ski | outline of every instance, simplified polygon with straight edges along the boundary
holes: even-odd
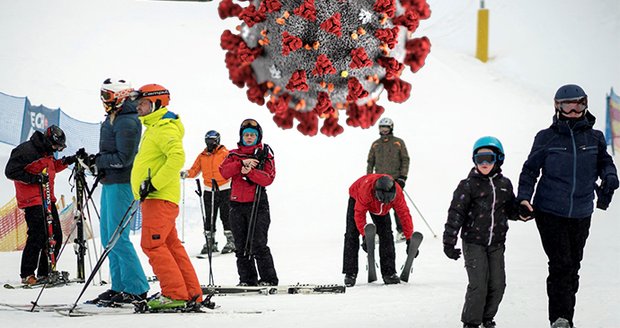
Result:
[[[13,310],[17,310],[29,312],[53,312],[57,310],[57,309],[70,308],[71,304],[38,304],[33,308],[33,303],[27,304],[18,304],[4,303],[0,303],[0,308],[5,307]]]
[[[69,273],[65,271],[57,272],[54,273],[58,273],[57,277],[51,282],[46,283],[42,281],[31,285],[27,284],[14,284],[6,283],[2,286],[7,289],[32,289],[41,288],[44,286],[47,288],[60,287],[68,285],[77,282],[82,283],[84,280],[76,279],[68,279]]]
[[[413,261],[420,245],[423,239],[423,235],[419,232],[414,232],[411,238],[411,240],[409,245],[407,258],[401,272],[400,279],[402,281],[408,282],[409,278],[412,268]]]
[[[212,294],[220,296],[229,295],[245,296],[246,295],[277,295],[300,294],[323,294],[328,293],[337,294],[346,292],[346,287],[343,285],[334,285],[297,284],[295,285],[269,286],[203,286],[202,289],[204,294]]]
[[[368,265],[368,281],[369,283],[373,282],[377,280],[375,258],[375,242],[376,228],[374,224],[370,223],[364,227],[366,245]]]

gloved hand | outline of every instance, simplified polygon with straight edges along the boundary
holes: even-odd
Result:
[[[140,185],[139,193],[140,197],[140,201],[144,201],[149,194],[154,191],[156,191],[156,189],[151,183],[151,179],[147,177]]]
[[[405,176],[399,176],[396,181],[400,186],[400,187],[404,189],[405,187],[407,177]]]
[[[605,178],[601,183],[601,188],[603,192],[607,194],[612,193],[613,195],[613,191],[614,191],[619,188],[620,184],[617,176],[613,174],[608,174]]]
[[[611,202],[614,191],[613,190],[608,193],[605,193],[602,187],[596,186],[595,190],[597,197],[596,207],[602,210],[606,210]]]
[[[49,182],[49,177],[48,175],[38,174],[36,176],[35,174],[35,179],[34,183],[41,184],[45,184]]]
[[[71,155],[73,156],[66,156],[61,158],[61,160],[64,165],[71,165],[77,162],[77,156],[75,155]]]
[[[181,179],[186,179],[189,175],[188,171],[186,170],[182,171],[181,170],[180,175]]]
[[[367,249],[366,239],[364,235],[362,238],[362,242],[361,246],[363,250],[363,251],[367,253],[368,252]]]
[[[528,207],[524,204],[519,204],[518,208],[518,212],[519,216],[522,221],[528,221],[532,219],[533,217],[534,212]]]
[[[448,258],[455,260],[458,260],[460,257],[461,253],[461,249],[457,248],[453,245],[444,244],[444,252]]]

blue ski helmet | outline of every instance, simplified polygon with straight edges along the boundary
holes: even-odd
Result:
[[[215,143],[213,144],[218,145],[220,144],[220,135],[218,132],[214,130],[209,130],[205,135],[205,142],[208,146],[210,142],[211,143]]]
[[[504,150],[502,144],[498,138],[491,136],[485,136],[478,139],[474,144],[472,152],[472,160],[475,162],[474,156],[478,150],[482,148],[487,148],[492,149],[495,154],[496,152],[497,158],[497,165],[500,166],[503,164],[505,155]]]
[[[560,110],[560,103],[568,101],[582,101],[585,105],[587,110],[587,95],[583,89],[580,86],[572,84],[568,84],[559,88],[556,92],[554,99],[554,106],[556,110]]]

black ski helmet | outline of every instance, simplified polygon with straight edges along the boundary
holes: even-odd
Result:
[[[554,99],[554,106],[557,112],[560,110],[560,103],[568,101],[579,101],[583,102],[587,110],[587,95],[585,92],[580,86],[572,84],[568,84],[559,88],[556,92]]]
[[[53,145],[57,146],[61,148],[60,150],[66,148],[66,137],[64,131],[59,127],[55,125],[52,125],[47,128],[45,132],[45,136],[48,141],[51,145]]]
[[[205,135],[205,142],[208,147],[210,144],[219,145],[220,143],[220,133],[214,130],[209,130]]]
[[[374,188],[375,192],[375,196],[380,202],[384,203],[388,203],[394,200],[396,194],[396,190],[395,183],[392,177],[387,175],[385,175],[376,180]]]
[[[239,138],[240,136],[239,143],[243,145],[243,132],[246,128],[250,128],[255,130],[259,133],[258,134],[256,141],[256,145],[257,144],[261,143],[262,139],[262,134],[263,134],[261,126],[260,126],[256,120],[249,118],[250,119],[246,119],[241,123],[239,133]]]

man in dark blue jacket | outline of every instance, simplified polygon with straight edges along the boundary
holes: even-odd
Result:
[[[137,102],[134,98],[137,94],[128,82],[121,80],[106,79],[101,88],[101,99],[107,114],[106,120],[102,123],[100,133],[100,151],[96,157],[96,167],[103,175],[102,182],[100,229],[102,244],[106,246],[134,198],[132,194],[130,183],[130,176],[140,140],[142,128],[137,113]],[[141,264],[133,245],[129,239],[129,229],[125,229],[110,253],[109,258],[110,273],[112,282],[111,289],[99,295],[95,302],[103,304],[128,303],[145,298],[149,287]]]
[[[581,87],[574,85],[564,85],[555,94],[555,114],[552,126],[541,131],[536,135],[532,149],[523,167],[520,175],[517,199],[520,203],[520,214],[522,219],[535,218],[545,252],[549,259],[549,275],[547,279],[547,292],[549,300],[549,319],[553,327],[573,327],[573,318],[579,281],[578,272],[590,226],[595,190],[597,195],[597,207],[606,210],[615,191],[619,185],[616,168],[611,157],[608,153],[605,138],[601,131],[593,129],[595,117],[587,111],[587,96]],[[529,204],[536,187],[533,204]],[[601,181],[599,187],[595,184],[600,177]]]

